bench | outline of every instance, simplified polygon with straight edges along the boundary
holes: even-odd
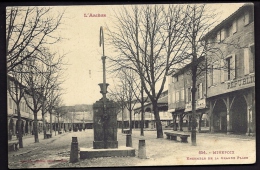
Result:
[[[126,134],[130,134],[130,129],[123,129],[123,133]]]
[[[46,137],[47,139],[52,137],[52,134],[50,133],[46,133]]]
[[[187,138],[191,136],[188,134],[181,133],[171,132],[163,132],[166,134],[167,138],[168,139],[177,141],[177,137],[180,137],[181,138],[181,142],[184,143],[188,143]]]
[[[18,148],[19,144],[18,140],[16,141],[8,141],[8,150],[11,151],[16,151],[20,148]]]

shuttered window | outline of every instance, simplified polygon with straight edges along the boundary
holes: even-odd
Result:
[[[250,74],[249,73],[249,57],[250,59],[249,54],[249,48],[245,48],[247,49],[244,49],[244,75]]]

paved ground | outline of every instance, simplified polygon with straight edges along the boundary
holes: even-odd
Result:
[[[190,137],[187,143],[176,142],[165,138],[160,139],[156,139],[156,131],[145,131],[145,136],[141,137],[139,131],[134,130],[132,136],[133,148],[136,149],[136,157],[117,157],[97,158],[86,160],[81,160],[78,162],[73,164],[69,162],[71,140],[73,136],[78,137],[79,147],[83,147],[88,148],[92,147],[93,137],[93,129],[80,132],[69,132],[54,136],[54,132],[52,138],[48,139],[44,139],[42,134],[39,135],[40,143],[34,143],[34,139],[33,136],[28,136],[23,139],[24,147],[15,152],[9,152],[8,155],[9,168],[50,168],[73,167],[98,167],[133,166],[174,165],[194,165],[231,164],[250,164],[255,162],[255,153],[256,143],[254,137],[237,135],[216,134],[202,133],[197,133],[197,146],[191,146]],[[147,159],[138,159],[138,147],[139,139],[143,139],[144,137],[146,144],[146,151]],[[121,134],[120,128],[118,131],[118,140],[119,146],[125,146],[125,135]],[[164,130],[168,132],[172,130]]]

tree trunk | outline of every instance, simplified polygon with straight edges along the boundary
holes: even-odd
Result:
[[[143,87],[143,83],[141,81],[141,127],[140,136],[144,136],[144,96],[143,95],[144,91]]]
[[[130,132],[132,134],[132,110],[130,106],[130,123],[129,122]],[[130,105],[131,106],[131,105]]]
[[[177,125],[176,121],[177,115],[175,114],[173,114],[173,130],[176,131],[177,131]]]
[[[19,104],[17,104],[17,108],[18,120],[18,136],[19,144],[19,148],[23,148],[23,142],[22,138],[23,134],[22,136],[21,122],[21,116]]]
[[[192,91],[191,89],[192,95],[192,124],[191,135],[191,139],[192,143],[190,143],[194,146],[196,146],[196,123],[197,125],[196,120],[196,104],[195,97],[197,89],[196,88],[196,73],[197,72],[193,73],[192,78]]]
[[[122,128],[121,132],[123,133],[124,125],[123,127],[124,124],[124,120],[123,115],[124,117],[123,112],[123,108],[122,110],[122,121],[121,130]]]
[[[155,119],[156,125],[157,134],[157,138],[163,138],[163,133],[162,126],[159,115],[159,111],[157,106],[157,102],[153,102],[153,107]]]
[[[191,129],[191,115],[188,115],[188,131],[192,130]]]
[[[58,117],[58,133],[60,131],[60,127],[59,116]]]
[[[47,139],[46,132],[46,126],[45,117],[43,113],[42,115],[43,125],[44,139]]]
[[[37,123],[38,125],[37,117],[37,113],[34,113],[34,120],[33,127],[34,135],[35,143],[39,143],[38,132],[38,128]]]
[[[52,113],[50,111],[50,133],[52,136],[52,127],[53,129],[52,122]]]
[[[199,124],[198,131],[201,132],[201,122],[203,113],[202,112],[199,116]]]

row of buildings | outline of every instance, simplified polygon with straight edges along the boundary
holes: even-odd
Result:
[[[204,69],[197,76],[196,89],[197,89],[195,97],[196,103],[196,109],[197,131],[206,130],[212,132],[230,133],[253,135],[255,134],[255,58],[253,4],[245,4],[227,18],[206,34],[203,38],[209,45],[209,48],[221,50],[221,55],[217,55],[209,52],[204,56],[200,57],[198,61]],[[192,63],[190,63],[168,75],[168,90],[164,92],[158,102],[163,128],[171,126],[175,130],[182,130],[186,127],[188,131],[191,127],[191,118],[192,114],[191,95],[192,82],[191,71]],[[151,103],[145,103],[145,114],[144,119],[146,128],[155,128],[154,119]],[[132,128],[140,127],[140,103],[134,109]],[[130,120],[126,116],[123,120]]]
[[[208,53],[204,57],[200,59],[203,62],[212,61],[207,63],[206,68],[203,73],[197,77],[196,107],[197,119],[200,127],[207,126],[210,132],[221,132],[229,134],[232,133],[254,135],[255,133],[255,56],[254,33],[253,5],[244,5],[234,13],[219,24],[203,37],[206,42],[210,43],[210,47],[221,50],[222,55],[218,56]],[[188,64],[183,68],[169,75],[168,80],[169,86],[168,90],[169,94],[168,107],[168,111],[172,114],[174,118],[185,119],[189,122],[191,115],[191,64]]]

